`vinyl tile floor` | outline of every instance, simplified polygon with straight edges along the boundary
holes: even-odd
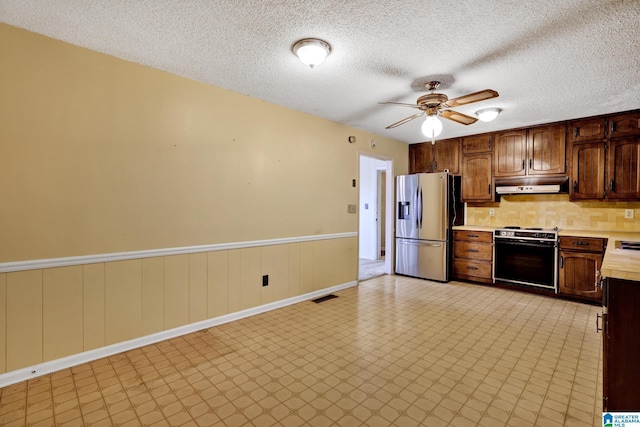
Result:
[[[598,307],[520,292],[456,282],[444,284],[390,275],[386,275],[336,293],[338,297],[318,304],[307,301],[77,366],[0,389],[0,426],[141,426],[477,426],[588,426],[601,425],[601,336],[594,330]]]

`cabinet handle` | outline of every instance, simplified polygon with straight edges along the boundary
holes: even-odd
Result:
[[[488,187],[488,194],[491,194],[491,184],[489,184]]]
[[[609,134],[611,135],[612,133],[616,131],[616,122],[612,121],[610,121],[609,126],[609,130],[610,130]]]
[[[468,252],[471,253],[475,253],[480,252],[476,249],[468,249],[467,253]]]
[[[467,266],[466,268],[469,270],[478,270],[478,269],[477,267]]]
[[[563,256],[560,256],[560,267],[561,269],[564,268],[564,260]]]
[[[596,322],[596,332],[598,333],[603,330],[602,329],[600,326],[599,322],[602,317],[602,315],[601,313],[597,313]]]
[[[471,238],[478,238],[479,236],[475,234],[469,234],[468,237]]]
[[[529,159],[529,169],[532,169],[533,167],[533,159]]]
[[[611,179],[609,185],[609,193],[613,193],[614,191],[614,181],[615,180]]]
[[[573,245],[584,246],[589,245],[589,242],[581,241],[573,241],[572,243]]]
[[[575,127],[574,130],[574,138],[577,138],[578,137],[580,132],[580,128],[579,127]]]
[[[573,186],[573,191],[574,193],[577,192],[577,181],[574,181]]]
[[[522,170],[526,169],[525,168],[525,161],[523,158],[522,163]]]

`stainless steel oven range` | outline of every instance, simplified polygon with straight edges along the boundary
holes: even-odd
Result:
[[[557,293],[558,234],[557,229],[525,228],[513,226],[494,230],[494,280],[554,290]]]

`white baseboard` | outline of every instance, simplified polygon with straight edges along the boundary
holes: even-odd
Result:
[[[346,289],[357,285],[357,281],[353,281],[301,295],[228,314],[149,335],[99,348],[9,372],[0,375],[0,387],[3,387],[92,361],[98,359],[190,333],[244,318],[315,298],[334,292]]]

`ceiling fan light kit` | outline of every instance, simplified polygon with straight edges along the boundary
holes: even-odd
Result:
[[[471,116],[447,109],[485,100],[497,97],[499,96],[498,92],[488,89],[454,98],[450,99],[444,94],[435,92],[441,84],[437,81],[431,81],[425,84],[430,93],[419,97],[415,104],[392,102],[380,102],[380,104],[387,104],[404,106],[419,109],[421,112],[405,118],[384,128],[391,129],[406,123],[426,114],[427,117],[422,126],[422,131],[424,135],[432,139],[433,144],[435,141],[435,137],[439,135],[442,130],[442,123],[438,118],[438,116],[466,125],[474,123],[479,119]],[[491,113],[497,115],[501,109],[491,108],[485,110],[498,110]]]
[[[434,142],[435,138],[441,134],[443,127],[442,121],[435,115],[428,115],[422,125],[421,129],[423,134]]]
[[[499,108],[486,108],[476,111],[476,113],[475,113],[479,120],[483,121],[484,122],[489,122],[494,120],[498,115],[501,111],[501,109]]]
[[[322,63],[331,52],[331,46],[326,42],[322,40],[313,38],[308,38],[297,41],[293,46],[291,51],[299,58],[302,63],[313,69],[316,66]]]

